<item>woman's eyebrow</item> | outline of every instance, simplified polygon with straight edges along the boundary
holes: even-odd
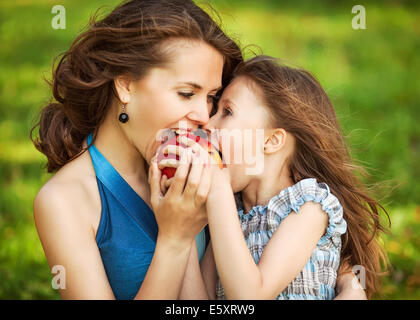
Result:
[[[192,82],[182,82],[179,84],[186,84],[190,86],[195,87],[193,88],[200,90],[198,89],[202,89],[202,88],[199,84]]]
[[[210,91],[212,92],[216,92],[216,93],[222,89],[223,87],[224,86],[219,86],[219,87],[212,90]]]
[[[186,84],[191,86],[198,90],[202,89],[202,86],[196,83],[192,82],[183,82],[180,84]],[[212,90],[210,91],[213,92],[213,91],[218,92],[221,88],[222,90],[222,86],[219,86],[219,87]]]

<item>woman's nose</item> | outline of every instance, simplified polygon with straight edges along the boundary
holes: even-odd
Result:
[[[197,123],[198,125],[202,126],[207,124],[209,120],[209,113],[207,101],[205,102],[207,103],[203,103],[197,104],[195,105],[193,111],[188,114],[188,118],[193,121]]]
[[[202,129],[208,132],[213,131],[211,130],[215,129],[214,121],[214,117],[210,118],[202,127]]]

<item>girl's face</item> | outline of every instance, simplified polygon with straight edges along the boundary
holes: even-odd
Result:
[[[261,161],[264,162],[263,156],[264,130],[269,122],[269,114],[267,109],[262,101],[258,87],[245,77],[238,77],[225,89],[219,102],[217,111],[203,128],[209,130],[216,130],[220,149],[227,163],[226,164],[230,174],[233,191],[236,192],[243,190],[253,177],[248,170],[261,165]]]
[[[166,66],[152,69],[139,81],[130,82],[127,90],[121,89],[122,86],[116,86],[121,99],[127,98],[129,101],[126,106],[126,111],[129,116],[129,121],[123,124],[118,123],[143,157],[148,163],[155,154],[160,143],[157,138],[162,129],[176,128],[185,126],[189,129],[196,129],[199,125],[203,125],[208,122],[215,95],[221,87],[222,74],[224,63],[224,58],[218,51],[208,44],[202,41],[169,40],[166,49],[171,51],[171,61]],[[119,106],[118,115],[121,111],[121,106]]]

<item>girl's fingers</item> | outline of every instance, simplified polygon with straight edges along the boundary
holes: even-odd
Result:
[[[209,158],[208,151],[206,149],[192,139],[185,136],[179,136],[178,139],[179,143],[183,144],[185,146],[177,145],[166,145],[160,152],[164,154],[171,154],[179,156],[183,150],[188,149],[192,150],[193,153],[200,156],[204,162],[208,156]],[[167,167],[177,168],[179,165],[179,160],[163,158],[158,164],[160,169]],[[211,158],[206,160],[211,161]]]
[[[196,153],[201,154],[201,150],[205,150],[207,154],[208,150],[206,150],[198,143],[194,140],[185,136],[179,136],[178,139],[179,143],[181,143],[192,149],[194,153]]]
[[[183,147],[179,145],[166,145],[162,150],[161,152],[164,154],[171,154],[180,155],[180,149],[185,147]]]
[[[202,174],[204,163],[201,158],[193,154],[192,164],[184,192],[184,197],[187,199],[194,199],[197,191],[198,186],[199,186]]]
[[[199,153],[201,148],[199,147],[201,146],[194,145],[193,148],[186,146],[185,147],[178,145],[166,145],[161,151],[161,153],[165,154],[170,154],[180,156],[182,152],[188,149],[192,150],[193,153]],[[179,166],[179,160],[177,160],[173,158],[163,158],[159,163],[159,168],[169,167],[176,168]]]
[[[179,160],[173,159],[164,159],[160,161],[158,165],[159,169],[162,169],[166,167],[178,168],[179,164]]]
[[[216,160],[212,157],[211,157],[209,153],[211,150],[207,147],[203,146],[192,139],[187,137],[188,136],[180,136],[179,138],[179,142],[182,143],[193,150],[195,154],[199,155],[205,163],[217,164]]]

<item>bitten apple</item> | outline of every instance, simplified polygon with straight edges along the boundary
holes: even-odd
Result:
[[[188,132],[185,134],[181,134],[193,140],[202,146],[206,151],[207,149],[209,153],[219,166],[221,168],[223,168],[223,163],[221,155],[216,147],[204,137],[206,137],[206,134],[203,130],[199,129],[193,132]],[[186,148],[186,145],[178,141],[179,135],[180,137],[179,131],[172,131],[168,136],[166,141],[162,145],[162,150],[168,145],[173,145],[180,146]],[[165,154],[161,150],[157,157],[157,163],[164,159],[174,159],[179,160],[179,156],[174,154]],[[177,168],[167,167],[162,168],[162,175],[165,175],[168,179],[172,178],[175,174]]]

